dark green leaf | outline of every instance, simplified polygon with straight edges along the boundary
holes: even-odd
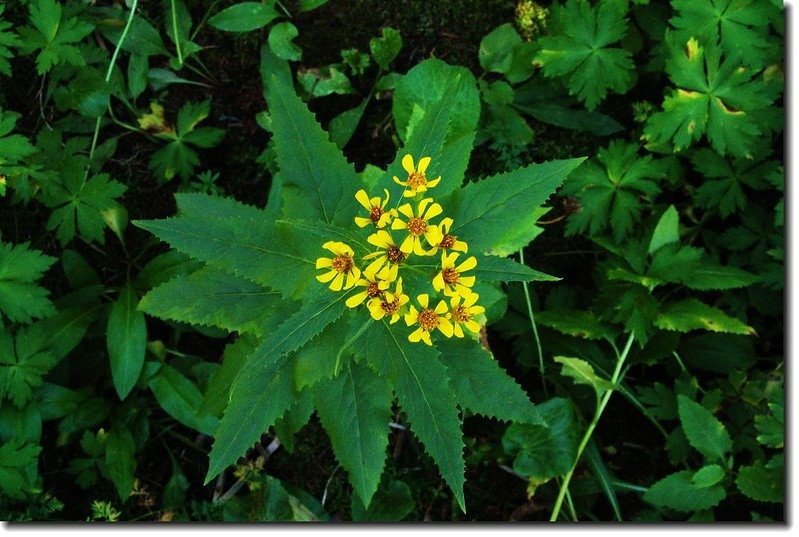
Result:
[[[217,13],[208,20],[208,24],[220,30],[231,32],[245,32],[254,30],[265,26],[279,16],[272,3],[258,2],[242,2],[228,7]]]
[[[722,460],[732,449],[732,441],[724,425],[707,409],[683,395],[678,395],[677,398],[680,421],[690,444],[701,453],[710,461]]]
[[[134,485],[136,464],[134,439],[130,431],[124,425],[116,424],[107,435],[106,454],[106,466],[110,479],[114,484],[121,501],[125,502],[130,495]]]
[[[693,484],[694,472],[687,470],[667,476],[651,486],[643,496],[644,500],[654,505],[680,511],[692,512],[710,508],[715,506],[726,497],[726,490],[719,484],[709,487],[698,487]]]
[[[109,354],[112,377],[115,388],[120,399],[125,399],[136,384],[143,366],[147,339],[147,331],[143,313],[137,310],[138,300],[133,286],[129,282],[120,292],[117,300],[112,307],[107,326],[107,346]]]

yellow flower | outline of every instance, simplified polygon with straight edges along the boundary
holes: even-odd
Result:
[[[431,226],[430,233],[426,236],[428,241],[433,248],[431,251],[432,254],[436,253],[438,249],[446,250],[450,249],[466,253],[468,250],[468,246],[466,242],[458,240],[457,236],[451,235],[449,232],[453,223],[453,219],[449,218],[443,218],[438,226]]]
[[[409,311],[405,316],[405,321],[408,326],[417,324],[418,328],[408,336],[411,342],[423,341],[428,345],[432,345],[430,336],[430,332],[436,329],[440,331],[447,337],[452,337],[453,333],[453,326],[446,316],[447,312],[447,306],[445,301],[442,299],[434,309],[429,308],[429,297],[426,293],[418,295],[417,300],[422,309],[418,312],[414,306],[410,306]]]
[[[354,253],[350,247],[342,242],[328,241],[322,246],[336,255],[332,258],[321,257],[316,260],[316,269],[329,268],[330,270],[324,274],[317,275],[316,279],[323,283],[331,282],[329,288],[334,291],[338,291],[342,289],[348,289],[354,286],[361,275],[361,271],[356,267],[353,259]]]
[[[407,229],[408,235],[403,241],[400,247],[401,251],[407,254],[413,253],[422,256],[432,254],[424,249],[422,245],[422,235],[429,241],[431,233],[435,226],[429,224],[427,221],[439,215],[443,212],[442,206],[437,203],[433,203],[432,198],[425,198],[419,202],[416,215],[414,215],[411,205],[407,203],[399,207],[398,211],[408,219],[405,222],[399,215],[392,221],[392,230]]]
[[[365,227],[371,223],[378,229],[386,227],[395,213],[393,209],[386,211],[385,208],[389,200],[389,193],[387,189],[384,189],[385,195],[385,199],[381,200],[379,196],[370,199],[365,191],[361,189],[354,195],[357,200],[368,212],[368,218],[364,217],[355,217],[355,223],[361,228]]]
[[[422,193],[431,188],[435,187],[440,181],[441,177],[431,180],[427,179],[425,172],[431,161],[431,157],[422,157],[418,163],[418,167],[414,166],[413,156],[406,154],[402,160],[402,165],[408,174],[407,180],[403,182],[396,176],[392,177],[397,184],[408,187],[404,192],[404,197],[413,197],[418,193]]]
[[[454,336],[461,338],[465,336],[461,326],[464,326],[473,333],[479,333],[480,329],[480,324],[472,319],[474,316],[479,315],[485,312],[484,306],[475,305],[479,297],[477,293],[472,293],[465,297],[456,294],[450,299],[451,311],[447,316],[453,323]]]
[[[399,265],[406,259],[407,255],[397,246],[389,233],[384,230],[380,230],[366,238],[369,243],[382,249],[381,250],[364,256],[364,260],[375,258],[365,270],[365,274],[372,277],[376,276],[383,280],[394,281],[397,277]]]
[[[371,299],[367,304],[371,315],[375,320],[379,320],[387,315],[391,315],[390,322],[392,324],[398,321],[400,317],[399,309],[409,301],[409,297],[403,293],[402,286],[402,278],[399,278],[394,292],[385,291],[382,297],[376,297]]]
[[[432,284],[436,291],[443,291],[446,296],[450,296],[459,294],[465,297],[473,293],[470,288],[474,285],[475,280],[475,276],[463,276],[462,273],[475,268],[477,264],[475,256],[470,257],[456,267],[455,264],[456,260],[460,254],[456,252],[449,254],[443,251],[441,260],[442,268],[440,272],[434,277]]]
[[[373,298],[380,297],[389,287],[390,281],[377,279],[375,275],[364,272],[364,277],[357,281],[355,285],[365,287],[364,290],[350,297],[346,301],[347,307],[353,308],[363,303],[366,298]]]

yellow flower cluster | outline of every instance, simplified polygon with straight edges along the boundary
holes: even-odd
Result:
[[[403,317],[407,325],[417,327],[409,336],[409,341],[432,345],[431,332],[437,330],[447,337],[464,337],[464,329],[478,334],[481,325],[474,319],[485,312],[485,308],[477,304],[479,295],[472,291],[475,281],[475,276],[465,274],[477,266],[476,258],[472,256],[458,262],[458,257],[468,251],[468,244],[450,233],[453,223],[452,218],[443,218],[437,224],[433,221],[443,213],[443,207],[424,194],[440,182],[441,177],[430,180],[425,173],[431,161],[430,157],[422,157],[416,166],[412,157],[407,154],[401,162],[409,177],[403,181],[394,175],[394,182],[406,187],[402,197],[412,198],[411,202],[387,209],[390,193],[384,189],[385,197],[371,197],[362,189],[354,197],[366,211],[366,216],[356,216],[354,222],[361,229],[371,225],[375,231],[366,239],[377,250],[362,257],[361,262],[367,265],[362,270],[358,267],[353,250],[344,242],[327,241],[322,247],[332,253],[334,257],[320,257],[316,262],[316,269],[326,269],[316,280],[328,284],[333,292],[359,287],[363,288],[347,299],[346,305],[354,309],[365,303],[370,314],[376,321],[386,317],[393,324]],[[430,293],[418,294],[416,300],[419,307],[409,304],[410,298],[404,291],[400,272],[411,256],[438,256],[440,252],[440,267],[430,283],[434,292],[443,294],[436,305],[432,305]]]

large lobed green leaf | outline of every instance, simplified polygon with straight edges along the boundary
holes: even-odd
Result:
[[[55,312],[53,304],[46,296],[50,293],[44,288],[39,286],[36,282],[50,266],[56,262],[56,258],[44,255],[40,251],[29,249],[29,242],[20,245],[4,244],[0,241],[0,315],[0,327],[4,316],[13,322],[28,323],[34,318],[47,316]]]
[[[297,312],[271,333],[267,335],[242,367],[230,391],[229,403],[214,435],[215,441],[210,456],[210,466],[206,478],[206,483],[243,455],[276,420],[294,403],[296,397],[293,387],[293,367],[289,360],[292,352],[300,348],[322,331],[325,327],[339,318],[344,311],[345,293],[335,294],[324,294],[318,299],[309,301]]]
[[[391,419],[391,389],[385,376],[376,375],[364,365],[357,363],[348,363],[340,373],[331,380],[323,381],[314,387],[316,405],[321,422],[330,437],[337,458],[348,472],[351,482],[363,504],[368,506],[378,486],[385,461],[388,438],[388,424]]]
[[[507,255],[525,246],[535,234],[538,207],[562,184],[568,174],[580,165],[584,158],[577,158],[536,164],[486,178],[476,183],[471,183],[456,193],[450,203],[450,210],[454,220],[451,233],[466,241],[472,252]]]

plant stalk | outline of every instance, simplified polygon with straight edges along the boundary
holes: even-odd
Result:
[[[550,522],[557,521],[568,486],[578,464],[582,454],[588,443],[609,401],[611,396],[621,379],[623,365],[632,346],[634,339],[634,333],[630,333],[629,337],[621,354],[617,354],[617,362],[611,380],[611,382],[614,387],[606,391],[601,398],[597,407],[594,415],[578,447],[577,454],[574,462],[568,473],[564,476],[564,480],[561,486],[550,518]]]
[[[531,298],[528,286],[528,282],[522,282],[528,314],[537,349],[539,365],[539,369],[545,399],[548,398],[545,376],[545,372],[542,347],[536,324],[531,302]],[[523,248],[519,249],[520,264],[524,264],[524,257]]]

